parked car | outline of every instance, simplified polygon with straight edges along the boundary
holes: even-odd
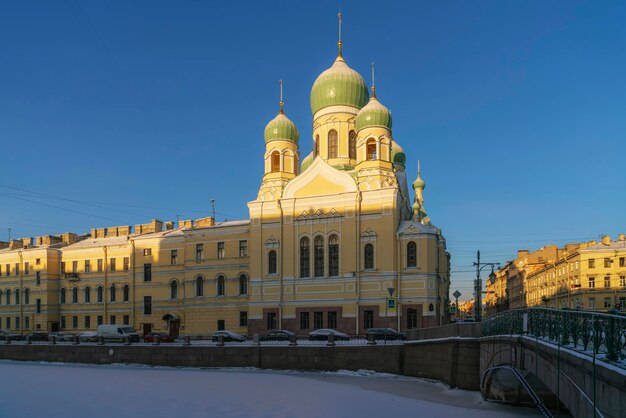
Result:
[[[396,331],[390,328],[372,328],[367,330],[367,336],[373,335],[376,340],[406,340],[406,334]]]
[[[73,339],[73,335],[61,332],[53,332],[48,334],[48,340],[52,342],[53,336],[57,342],[62,341],[72,341]]]
[[[9,340],[21,340],[22,336],[9,330],[0,330],[0,339],[5,341],[8,337]]]
[[[145,334],[143,338],[145,343],[151,342],[155,342],[158,335],[158,337],[160,342],[174,342],[175,338],[170,335],[166,333],[162,332],[148,332],[150,333]]]
[[[30,341],[48,341],[48,334],[44,332],[32,332],[26,336],[27,340],[29,337]]]
[[[79,341],[84,342],[97,342],[98,340],[98,336],[96,331],[87,331],[80,334],[79,335]]]
[[[246,340],[247,339],[243,336],[237,333],[231,331],[227,331],[221,330],[223,331],[217,331],[213,334],[212,339],[213,342],[217,342],[220,335],[223,336],[223,341],[226,342],[235,341],[242,342]]]
[[[309,333],[309,340],[316,340],[327,341],[329,336],[333,333],[335,340],[348,340],[351,338],[347,334],[337,331],[333,329],[318,329]]]
[[[139,335],[131,326],[125,325],[106,324],[102,324],[97,326],[97,336],[102,337],[106,340],[112,340],[116,341],[123,342],[126,337],[129,337],[130,340],[134,342],[139,342]]]
[[[294,337],[295,335],[293,332],[286,330],[270,330],[267,335],[261,337],[260,340],[263,341],[289,341],[293,335]]]

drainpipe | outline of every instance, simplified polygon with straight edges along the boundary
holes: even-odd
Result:
[[[359,335],[359,328],[360,314],[359,309],[360,287],[360,276],[361,266],[360,261],[361,247],[360,232],[361,228],[360,217],[362,197],[361,191],[357,189],[356,204],[356,214],[357,226],[355,234],[356,234],[356,241],[357,245],[355,245],[356,258],[356,295],[355,299],[356,307],[355,335]]]
[[[437,303],[436,307],[437,323],[438,326],[441,326],[441,311],[440,288],[440,237],[441,236],[437,235],[436,261],[436,289]]]
[[[130,241],[132,250],[131,257],[132,280],[131,295],[130,294],[131,300],[131,325],[135,328],[135,297],[136,275],[136,270],[135,266],[136,262],[135,247],[135,241],[131,237]]]
[[[24,275],[23,256],[22,251],[18,251],[19,259],[20,259],[19,264],[19,293],[20,297],[19,302],[19,309],[20,327],[17,331],[21,334],[20,330],[24,328],[23,325],[23,317],[22,319],[23,311],[23,302],[22,302],[24,297],[23,292],[23,273]]]
[[[283,291],[284,293],[283,284],[283,262],[284,232],[284,228],[283,211],[282,204],[280,198],[276,201],[280,211],[280,239],[279,244],[280,258],[279,283],[280,287],[279,302],[278,329],[282,329],[283,300]]]
[[[107,304],[108,282],[108,250],[107,246],[103,246],[104,256],[104,261],[103,259],[104,267],[104,278],[103,301],[103,308],[104,314],[103,323],[108,325],[107,314]]]
[[[397,326],[397,332],[401,332],[400,303],[401,289],[400,285],[401,281],[401,248],[399,236],[396,234],[397,240],[396,238],[397,244],[396,252],[397,264],[397,302],[396,306]],[[417,255],[419,258],[419,253]]]

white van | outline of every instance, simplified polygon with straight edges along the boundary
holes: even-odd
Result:
[[[137,332],[131,327],[126,325],[98,325],[97,330],[97,334],[98,338],[102,337],[106,340],[113,340],[123,342],[125,339],[125,337],[129,337],[130,341],[137,342],[139,341],[139,336]]]

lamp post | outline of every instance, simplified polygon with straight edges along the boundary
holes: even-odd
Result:
[[[480,258],[480,252],[478,249],[477,254],[477,262],[472,263],[476,268],[476,274],[474,294],[475,303],[474,304],[474,316],[476,321],[481,321],[482,301],[482,282],[480,276],[480,272],[483,268],[487,266],[491,266],[492,270],[489,277],[492,281],[495,280],[494,268],[500,265],[500,263],[481,263]]]

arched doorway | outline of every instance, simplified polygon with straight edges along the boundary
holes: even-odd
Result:
[[[168,332],[172,337],[176,338],[179,336],[180,324],[180,319],[178,315],[176,314],[168,314],[170,313],[163,315],[162,319],[168,323]]]

